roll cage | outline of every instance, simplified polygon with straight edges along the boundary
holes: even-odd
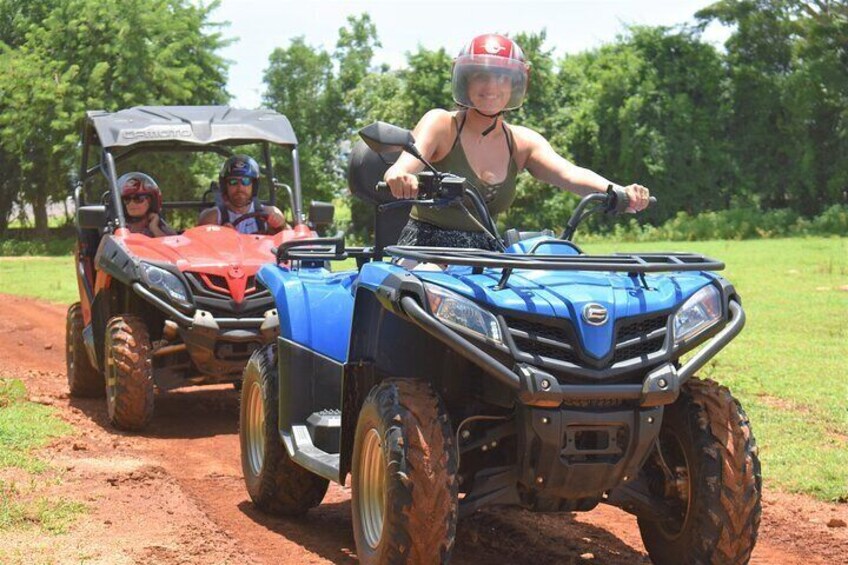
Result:
[[[239,146],[258,145],[262,148],[260,172],[268,179],[269,195],[267,203],[276,204],[276,189],[284,189],[288,194],[295,225],[304,223],[297,139],[289,121],[284,115],[270,109],[244,110],[223,106],[141,106],[115,112],[88,111],[84,119],[82,137],[82,155],[77,183],[74,188],[74,198],[77,210],[87,205],[86,189],[94,178],[102,175],[108,187],[108,206],[99,211],[112,229],[127,227],[117,185],[117,165],[131,157],[146,153],[179,152],[215,153],[224,157],[231,157]],[[294,188],[278,181],[275,175],[271,155],[272,145],[290,149],[292,158],[293,180]],[[216,204],[205,199],[198,201],[171,201],[164,204],[164,208],[181,209],[202,209]],[[99,151],[97,164],[90,165],[93,156]]]

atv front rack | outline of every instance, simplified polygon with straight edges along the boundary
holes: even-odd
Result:
[[[501,279],[495,288],[499,290],[505,288],[513,269],[535,270],[621,272],[640,277],[643,286],[648,287],[644,273],[694,271],[713,271],[725,269],[724,263],[698,254],[686,253],[651,253],[596,255],[552,255],[503,253],[469,248],[452,248],[405,246],[388,246],[384,251],[390,256],[412,260],[422,263],[471,266],[481,272],[485,268],[502,269]]]
[[[640,273],[691,271],[712,271],[725,269],[724,263],[699,254],[685,253],[652,253],[593,255],[552,255],[504,253],[467,248],[452,248],[405,246],[390,246],[385,248],[385,252],[393,257],[410,259],[419,262],[477,267],[482,268],[571,271],[592,271]]]

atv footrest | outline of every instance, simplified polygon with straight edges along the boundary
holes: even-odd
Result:
[[[299,465],[316,474],[335,482],[339,482],[339,466],[340,457],[338,453],[327,453],[314,445],[307,425],[293,425],[290,433],[282,432],[281,437],[291,458]]]

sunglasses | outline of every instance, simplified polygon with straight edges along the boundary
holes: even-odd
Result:
[[[227,179],[227,185],[235,187],[239,185],[247,187],[252,185],[253,181],[252,177],[231,177]]]
[[[146,201],[150,196],[143,194],[137,194],[135,195],[131,195],[123,197],[122,199],[125,204],[132,203],[130,202],[138,203]]]

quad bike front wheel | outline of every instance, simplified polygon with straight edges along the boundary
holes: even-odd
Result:
[[[278,424],[278,393],[275,346],[269,344],[254,352],[244,370],[241,391],[239,436],[243,474],[248,492],[255,505],[263,511],[273,514],[291,516],[301,515],[320,503],[328,489],[328,481],[298,465],[291,460],[279,437]]]
[[[143,320],[137,316],[125,315],[111,318],[107,324],[104,348],[107,410],[110,423],[118,429],[136,431],[144,428],[152,417],[154,405],[154,386],[152,372],[151,346],[147,327]]]
[[[365,564],[424,563],[447,563],[453,547],[457,518],[457,456],[448,415],[441,400],[427,382],[393,379],[383,382],[371,391],[361,408],[356,429],[352,462],[352,505],[354,533],[359,561]]]
[[[748,419],[743,409],[726,388],[710,380],[691,379],[683,388],[677,401],[666,408],[656,453],[645,467],[653,495],[663,499],[673,514],[662,521],[638,520],[643,542],[653,562],[660,564],[747,564],[756,541],[761,513],[761,476],[756,444]]]
[[[82,333],[84,326],[81,304],[77,302],[70,306],[67,313],[66,326],[66,357],[67,377],[69,388],[69,392],[72,397],[81,397],[85,398],[102,397],[105,392],[103,375],[92,365],[86,352]]]

